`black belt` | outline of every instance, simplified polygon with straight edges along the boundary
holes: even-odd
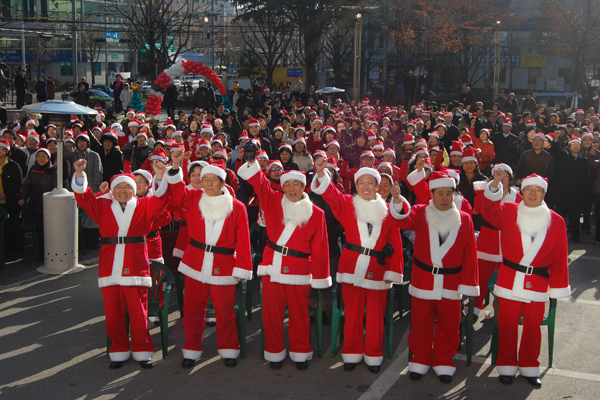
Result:
[[[492,225],[492,224],[485,220],[484,219],[481,225],[493,230],[497,230],[499,231],[500,229]]]
[[[448,275],[457,274],[462,271],[462,265],[457,267],[449,268],[445,268],[433,267],[422,262],[415,257],[414,260],[414,264],[421,269],[434,275]]]
[[[153,232],[152,232],[147,235],[146,238],[155,238],[159,236],[159,232],[157,231]]]
[[[346,243],[344,247],[347,249],[360,254],[372,257],[378,257],[384,255],[381,251],[378,251],[368,248],[352,244],[353,243]]]
[[[125,237],[119,236],[121,237],[114,237],[102,238],[101,240],[101,244],[104,245],[131,244],[142,244],[146,243],[146,237]]]
[[[280,246],[275,243],[269,239],[267,243],[268,247],[280,253],[284,256],[290,256],[298,258],[303,258],[305,259],[310,257],[310,254],[295,250],[289,248],[285,246]]]
[[[527,275],[537,275],[544,278],[550,278],[549,271],[548,273],[549,267],[538,267],[534,268],[533,266],[524,266],[513,262],[504,258],[503,260],[503,264],[510,268],[519,272],[525,273]]]
[[[199,242],[192,238],[190,240],[190,244],[195,247],[208,253],[211,253],[225,255],[232,255],[235,253],[235,249],[222,247],[218,247]]]
[[[184,226],[187,227],[188,225],[188,221],[181,221],[180,226]]]

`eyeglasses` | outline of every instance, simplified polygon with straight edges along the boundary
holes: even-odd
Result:
[[[277,172],[282,171],[282,168],[280,167],[273,167],[269,170],[271,171],[275,171]]]
[[[544,189],[543,189],[539,187],[533,188],[528,186],[522,189],[522,192],[528,194],[533,193],[540,194],[544,193]]]
[[[219,182],[221,181],[217,178],[207,178],[205,177],[201,180],[205,183],[209,183],[214,184]]]

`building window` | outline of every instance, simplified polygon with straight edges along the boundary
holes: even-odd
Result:
[[[531,84],[536,84],[537,82],[537,78],[542,76],[542,68],[538,67],[529,67],[528,70],[528,83]]]
[[[60,64],[61,70],[61,76],[72,76],[73,74],[72,63],[70,62],[61,62],[61,66]]]
[[[558,72],[558,76],[562,78],[564,78],[564,82],[566,85],[570,85],[572,82],[572,69],[570,68],[559,68]]]
[[[94,64],[93,72],[95,76],[100,76],[101,74],[101,63],[97,62]]]
[[[499,80],[500,83],[505,83],[507,78],[507,68],[505,67],[500,67]],[[489,71],[489,81],[493,83],[494,81],[494,67],[492,66]]]

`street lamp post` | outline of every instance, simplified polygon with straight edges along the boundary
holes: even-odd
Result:
[[[502,38],[502,32],[499,30],[501,22],[497,20],[496,24],[496,28],[494,38],[494,46],[495,44],[494,53],[494,82],[493,101],[498,98],[499,94],[500,65],[500,45]]]
[[[76,0],[72,0],[72,55],[73,61],[72,65],[73,79],[74,90],[77,90],[78,81],[77,77],[78,71],[78,61],[77,50],[78,46],[77,41],[77,34],[76,11]]]
[[[362,43],[361,39],[362,35],[362,15],[358,12],[355,17],[356,26],[355,26],[354,49],[354,58],[353,89],[353,93],[354,101],[358,103],[360,96],[360,87],[361,65]]]

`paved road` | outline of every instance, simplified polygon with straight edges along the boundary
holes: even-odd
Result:
[[[363,364],[350,373],[344,372],[339,354],[333,358],[329,357],[330,329],[325,327],[325,356],[321,359],[315,358],[307,371],[298,371],[288,358],[280,371],[273,371],[260,357],[260,320],[259,293],[253,293],[254,317],[247,330],[248,357],[232,369],[226,369],[217,353],[215,328],[207,328],[204,335],[204,355],[192,371],[180,368],[181,350],[184,338],[175,296],[172,297],[169,330],[169,359],[161,359],[158,327],[152,330],[156,350],[153,370],[141,370],[136,362],[130,361],[120,370],[109,370],[105,349],[106,339],[101,294],[97,286],[97,269],[92,266],[82,273],[58,277],[49,277],[12,288],[0,287],[0,395],[5,399],[190,398],[204,395],[213,398],[257,398],[404,399],[438,398],[449,399],[598,399],[600,391],[600,365],[597,361],[600,347],[596,336],[600,329],[600,302],[598,291],[600,248],[587,243],[571,247],[571,283],[573,287],[573,298],[558,303],[556,342],[553,369],[543,368],[543,387],[536,391],[520,377],[509,387],[500,385],[488,355],[492,320],[483,320],[475,324],[474,349],[476,356],[471,367],[466,366],[464,349],[456,355],[457,372],[451,385],[442,384],[431,371],[419,382],[411,382],[407,376],[407,338],[410,314],[394,322],[394,356],[392,360],[385,359],[381,373],[372,375]],[[544,329],[541,359],[542,366],[548,363],[547,334]]]

